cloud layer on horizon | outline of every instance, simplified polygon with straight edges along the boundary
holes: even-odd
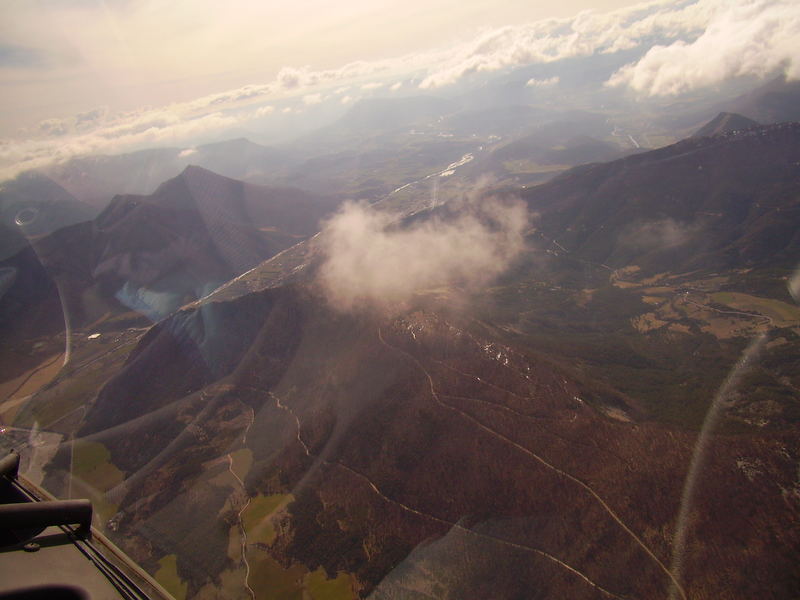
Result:
[[[726,0],[659,0],[607,13],[585,12],[569,19],[549,19],[521,25],[489,29],[460,44],[398,57],[369,61],[354,61],[337,68],[320,69],[286,66],[269,82],[247,85],[182,102],[116,113],[104,107],[80,112],[72,118],[47,118],[15,139],[0,140],[0,180],[24,170],[79,155],[131,151],[151,145],[192,145],[198,138],[219,136],[262,120],[289,118],[334,103],[339,107],[376,94],[432,93],[483,74],[525,66],[638,48],[648,49],[641,59],[618,70],[607,84],[645,96],[660,96],[687,92],[740,76],[768,77],[782,73],[791,79],[800,77],[800,4],[787,0],[744,0],[733,6]],[[556,77],[529,80],[530,88],[557,82]]]

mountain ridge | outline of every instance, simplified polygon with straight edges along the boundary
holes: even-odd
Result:
[[[717,116],[695,132],[691,137],[701,137],[712,136],[724,133],[747,129],[759,126],[759,123],[742,115],[736,113],[720,112]]]
[[[119,195],[97,223],[80,225],[109,241],[99,252],[132,301],[174,295],[146,331],[128,332],[125,352],[83,359],[102,365],[101,375],[77,369],[64,374],[20,411],[20,423],[44,422],[68,437],[44,472],[48,490],[74,489],[94,498],[112,537],[149,570],[158,570],[160,556],[176,555],[176,568],[190,595],[215,594],[234,579],[263,590],[273,585],[297,595],[310,572],[340,578],[360,597],[394,598],[437,586],[453,597],[667,597],[675,586],[683,597],[736,595],[787,597],[799,584],[792,570],[800,533],[795,529],[798,420],[792,391],[800,382],[797,364],[800,320],[787,302],[786,279],[796,267],[800,123],[720,133],[604,163],[579,166],[538,187],[489,190],[476,201],[495,195],[517,197],[534,216],[522,256],[495,282],[470,294],[452,285],[421,289],[393,310],[337,311],[313,278],[327,247],[308,240],[266,260],[200,302],[194,283],[161,284],[175,274],[211,271],[199,258],[224,262],[212,232],[241,224],[220,216],[226,209],[239,220],[255,187],[190,166],[151,197]],[[768,334],[761,356],[736,380],[743,393],[726,398],[695,488],[684,494],[683,485],[706,414],[752,335]],[[393,231],[429,222],[457,222],[463,205],[449,202],[398,216]],[[94,377],[96,393],[77,409],[62,399]],[[681,578],[673,573],[677,538],[689,539]],[[83,470],[76,483],[65,479],[76,455]],[[679,517],[686,501],[693,520],[686,532]],[[149,247],[134,235],[143,222]]]

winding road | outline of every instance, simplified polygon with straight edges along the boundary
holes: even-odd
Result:
[[[245,579],[244,584],[253,600],[256,600],[256,594],[249,584],[250,570],[250,566],[247,557],[247,536],[242,517],[245,510],[249,507],[251,500],[248,494],[244,483],[233,469],[233,462],[232,453],[227,453],[228,466],[228,470],[238,483],[244,493],[246,500],[242,508],[238,511],[237,516],[238,523],[241,534],[241,553],[242,561],[245,567]],[[242,439],[242,447],[246,449],[246,442],[248,433],[254,422],[255,415],[253,409],[248,406],[250,410],[250,420],[244,432]]]
[[[642,540],[632,531],[593,488],[578,478],[566,472],[550,463],[537,454],[502,434],[490,428],[474,417],[458,408],[443,401],[436,390],[431,376],[418,359],[404,350],[393,346],[386,342],[379,327],[376,332],[380,342],[389,349],[402,354],[415,363],[428,379],[431,394],[435,402],[441,406],[460,415],[474,424],[483,431],[509,444],[560,476],[574,483],[591,495],[608,515],[615,521],[658,566],[669,579],[683,600],[688,600],[685,592],[673,574]],[[607,592],[611,596],[620,597],[611,593]],[[570,566],[570,569],[577,573],[574,569]],[[592,584],[601,589],[596,584]]]
[[[340,461],[334,462],[320,459],[323,464],[340,468],[363,481],[370,489],[374,493],[384,501],[418,517],[433,521],[473,536],[539,555],[557,564],[570,572],[598,591],[609,597],[619,600],[625,600],[625,598],[608,590],[595,582],[583,573],[551,554],[541,549],[470,529],[455,521],[450,521],[422,511],[403,503],[388,496],[370,479],[362,473]],[[274,398],[278,407],[294,417],[297,427],[296,437],[308,457],[314,457],[307,445],[302,438],[300,430],[301,425],[299,419],[292,409],[283,404],[275,394],[269,392],[270,396]],[[393,348],[387,344],[381,340],[387,347]],[[394,349],[400,352],[403,350]]]

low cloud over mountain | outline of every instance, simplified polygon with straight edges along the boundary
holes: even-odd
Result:
[[[472,204],[452,219],[436,217],[405,227],[398,227],[386,213],[380,213],[362,204],[349,203],[328,222],[322,233],[321,242],[326,258],[320,271],[320,281],[331,303],[342,311],[364,306],[383,307],[405,303],[415,292],[428,288],[445,285],[457,285],[468,289],[484,284],[504,271],[523,248],[523,235],[528,223],[526,209],[521,203],[484,200],[480,205]]]

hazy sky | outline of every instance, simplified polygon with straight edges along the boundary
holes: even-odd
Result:
[[[383,59],[455,43],[482,28],[535,21],[547,17],[569,17],[589,8],[599,11],[632,4],[631,0],[564,0],[557,2],[470,0],[293,0],[286,2],[255,0],[89,0],[65,2],[54,0],[4,0],[0,25],[0,75],[4,89],[0,122],[0,131],[9,135],[9,129],[48,117],[63,117],[102,105],[114,110],[130,110],[140,106],[182,101],[250,83],[270,82],[282,67],[335,68],[352,61]]]
[[[597,85],[615,87],[632,97],[675,96],[718,85],[735,78],[800,77],[800,0],[650,0],[637,5],[627,0],[565,0],[545,3],[520,0],[496,4],[493,0],[374,0],[365,3],[336,0],[293,0],[278,3],[255,0],[3,0],[0,27],[0,179],[29,168],[83,154],[114,153],[161,145],[180,146],[252,132],[290,130],[313,111],[331,114],[364,97],[446,92],[455,84],[480,83],[482,77],[531,65],[552,65],[551,73],[558,73],[558,63],[629,51],[638,57]],[[558,75],[528,82],[558,92]]]

